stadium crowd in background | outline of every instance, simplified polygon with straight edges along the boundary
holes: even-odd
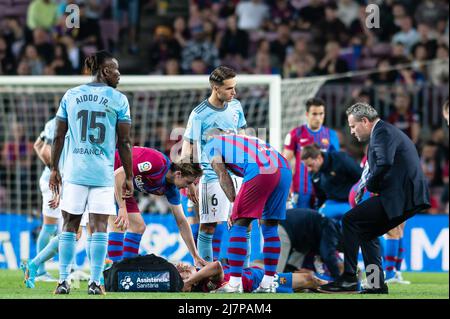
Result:
[[[432,213],[442,212],[447,206],[447,199],[442,191],[448,183],[448,137],[442,126],[430,127],[428,134],[421,134],[421,115],[413,106],[413,97],[422,94],[413,84],[448,85],[449,77],[449,32],[448,3],[440,0],[395,0],[378,1],[380,10],[380,28],[367,29],[365,22],[367,1],[359,0],[189,0],[188,12],[172,19],[170,23],[164,21],[153,26],[153,35],[141,28],[147,11],[141,9],[158,7],[165,1],[149,0],[122,1],[118,0],[33,0],[29,1],[8,1],[17,6],[0,9],[0,75],[74,75],[83,73],[82,62],[88,54],[104,48],[117,52],[121,60],[125,49],[133,59],[138,54],[148,59],[148,67],[137,71],[149,74],[207,74],[220,64],[232,66],[239,74],[279,74],[284,78],[297,78],[371,69],[379,71],[364,77],[347,77],[328,82],[348,84],[355,81],[364,87],[354,92],[353,102],[364,100],[371,103],[376,95],[381,117],[402,129],[416,143],[432,192]],[[0,175],[11,160],[28,152],[26,147],[20,146],[28,141],[12,141],[1,145]],[[68,16],[65,7],[76,3],[80,9],[80,28],[67,28],[66,21]],[[404,84],[406,89],[396,90],[389,88],[393,84]],[[410,67],[394,70],[389,69],[399,64],[411,64]],[[348,141],[341,141],[352,155],[361,155],[352,151]],[[440,58],[439,62],[424,66],[421,62]],[[346,131],[346,127],[332,127],[340,133]],[[115,29],[120,36],[107,38]],[[123,74],[137,72],[123,68]]]

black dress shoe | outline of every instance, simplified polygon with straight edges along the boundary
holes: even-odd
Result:
[[[364,294],[388,294],[388,286],[384,283],[383,282],[383,286],[379,288],[368,288],[364,289],[359,293]]]
[[[319,292],[328,293],[359,293],[360,291],[359,287],[360,287],[358,280],[356,276],[342,275],[335,281],[321,286],[317,289]]]

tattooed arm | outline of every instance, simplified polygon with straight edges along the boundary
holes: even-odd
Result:
[[[220,184],[230,202],[234,202],[236,195],[236,194],[233,182],[230,175],[229,174],[225,165],[222,160],[222,157],[218,156],[217,156],[212,159],[211,164],[212,167],[216,173],[219,179]]]

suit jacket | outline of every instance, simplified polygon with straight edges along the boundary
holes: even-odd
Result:
[[[379,193],[382,204],[390,220],[391,219],[405,215],[412,215],[418,211],[430,208],[430,197],[428,184],[421,167],[418,153],[413,143],[404,133],[394,126],[381,120],[380,120],[373,129],[368,148],[368,161],[370,174],[366,184],[367,189],[371,192]]]

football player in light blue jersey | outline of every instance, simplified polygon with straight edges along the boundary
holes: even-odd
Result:
[[[39,181],[40,188],[42,195],[42,209],[43,221],[41,230],[37,239],[37,253],[41,252],[47,245],[52,237],[55,236],[58,230],[58,223],[61,216],[60,208],[52,209],[48,204],[52,197],[52,193],[49,188],[51,148],[55,131],[55,118],[51,118],[45,125],[44,129],[34,143],[34,150],[45,166]],[[36,281],[55,281],[47,271],[46,271],[44,262],[36,270]]]
[[[129,105],[126,96],[115,89],[120,79],[118,61],[107,51],[99,51],[86,59],[85,65],[94,78],[93,82],[70,89],[63,96],[56,117],[56,132],[52,149],[51,162],[50,188],[55,195],[60,195],[60,207],[64,220],[59,242],[60,262],[60,278],[54,294],[69,294],[70,288],[67,280],[71,262],[75,253],[76,235],[84,210],[89,210],[89,224],[92,235],[88,240],[88,253],[91,269],[91,274],[88,286],[88,294],[105,294],[99,285],[107,251],[107,224],[109,215],[115,215],[114,192],[114,161],[117,133],[117,147],[126,175],[122,188],[124,198],[130,197],[133,191],[130,131],[131,121]],[[63,146],[68,149],[63,169],[63,182],[61,194],[60,190],[62,181],[58,166]],[[116,220],[117,226],[127,229],[128,217],[120,215]],[[68,136],[67,142],[63,143],[66,132]]]
[[[241,134],[247,125],[241,103],[235,98],[236,92],[236,74],[234,70],[224,66],[220,66],[211,73],[209,79],[212,91],[210,96],[191,111],[184,137],[182,152],[182,156],[198,156],[194,159],[200,161],[204,174],[198,189],[194,184],[188,188],[188,197],[198,206],[200,221],[200,226],[197,244],[200,255],[205,261],[211,261],[219,257],[220,243],[226,221],[231,211],[231,204],[219,184],[217,175],[212,169],[209,161],[203,153],[203,149],[211,130],[217,129]],[[237,189],[241,183],[241,178],[234,176],[234,184]]]

